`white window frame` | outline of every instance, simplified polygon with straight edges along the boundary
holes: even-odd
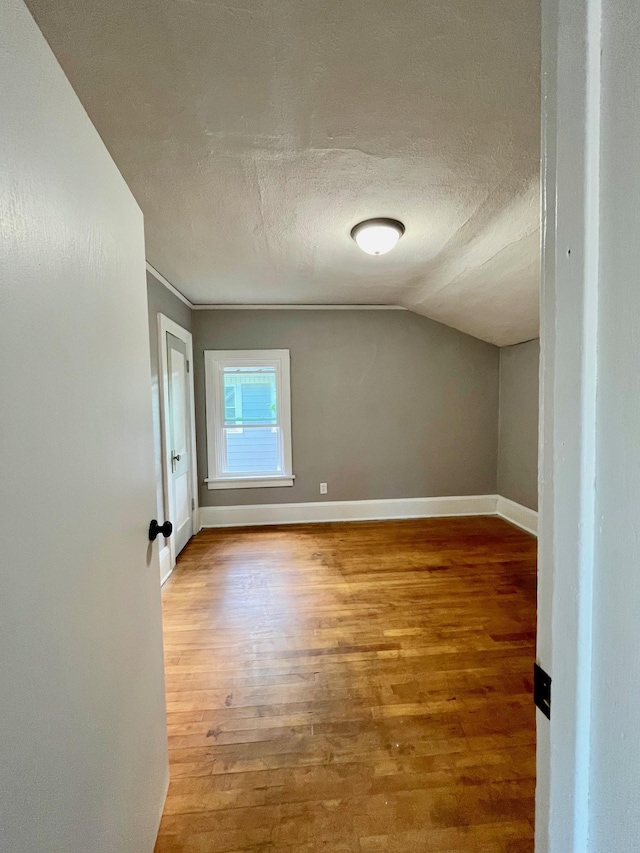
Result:
[[[290,378],[290,350],[204,350],[205,372],[208,475],[205,481],[209,489],[231,489],[293,486],[291,423]],[[280,452],[283,472],[275,475],[251,474],[247,475],[228,474],[224,473],[224,399],[222,379],[224,369],[231,367],[274,367],[276,379],[276,408],[278,423],[274,425],[280,428],[281,445]]]

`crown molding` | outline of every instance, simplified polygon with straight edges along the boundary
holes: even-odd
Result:
[[[194,310],[365,310],[404,311],[409,310],[401,306],[393,305],[349,304],[248,304],[195,304],[192,306]]]
[[[152,265],[146,260],[146,269],[174,295],[192,310],[321,310],[369,310],[404,311],[409,310],[403,306],[393,305],[365,304],[239,304],[193,303],[172,284]]]
[[[146,260],[146,269],[175,296],[192,310],[195,308],[194,304],[186,297],[173,285],[154,267]]]

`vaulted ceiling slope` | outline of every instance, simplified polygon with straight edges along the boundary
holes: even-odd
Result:
[[[539,3],[532,0],[139,0],[28,0],[29,6],[145,214],[148,261],[194,303],[242,303],[399,304],[498,345],[509,344],[536,337],[538,325],[539,251]],[[377,258],[362,254],[348,235],[354,223],[378,215],[403,220],[407,232],[392,254]]]

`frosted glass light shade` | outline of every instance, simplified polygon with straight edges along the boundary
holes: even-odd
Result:
[[[361,222],[352,229],[351,236],[363,251],[371,255],[384,255],[393,249],[405,231],[404,225],[399,221],[391,219],[378,218]]]

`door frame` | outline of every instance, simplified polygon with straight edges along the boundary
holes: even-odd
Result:
[[[190,420],[189,440],[190,468],[193,502],[192,515],[192,527],[194,535],[200,531],[195,422],[195,396],[193,362],[193,349],[192,334],[162,313],[158,313],[159,396],[160,402],[160,422],[163,500],[165,519],[171,520],[174,516],[173,495],[170,486],[171,458],[170,433],[168,421],[169,403],[169,383],[166,335],[170,333],[185,344],[189,368],[187,376],[187,391]],[[176,564],[175,539],[173,535],[165,543],[165,547],[160,549],[161,583],[166,581]]]
[[[595,501],[599,254],[601,0],[542,0],[542,254],[540,402],[538,626],[537,661],[553,677],[551,720],[537,712],[537,740],[535,853],[584,853],[588,848],[589,818],[589,770],[591,729],[592,623],[593,583],[597,521]]]

